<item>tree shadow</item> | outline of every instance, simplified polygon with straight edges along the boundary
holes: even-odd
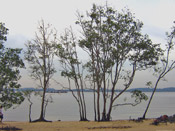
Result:
[[[9,126],[2,127],[4,126],[0,127],[0,130],[13,131],[23,130],[20,128],[19,128],[12,126],[13,127]]]
[[[31,123],[38,122],[53,122],[48,120],[42,119],[38,119],[36,120],[31,121]]]

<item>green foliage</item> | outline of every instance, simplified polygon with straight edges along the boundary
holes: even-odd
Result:
[[[29,63],[30,73],[31,78],[41,81],[42,78],[47,77],[47,79],[51,79],[50,78],[56,71],[54,67],[53,66],[53,60],[55,53],[56,42],[55,33],[51,27],[50,25],[46,26],[44,25],[44,21],[41,21],[41,25],[39,25],[38,32],[40,33],[37,33],[35,39],[30,41],[28,41],[27,45],[26,43],[27,51],[24,52],[25,56],[25,60]]]
[[[123,106],[127,105],[136,106],[142,102],[143,100],[146,101],[148,100],[148,96],[146,94],[139,90],[135,90],[130,93],[132,93],[131,98],[134,98],[135,100],[133,104],[132,102],[130,103],[125,102],[127,101],[127,98],[124,98],[125,103],[119,104],[117,104],[113,105],[114,109],[118,106]]]
[[[57,54],[62,67],[61,76],[67,78],[69,86],[67,88],[71,91],[73,96],[77,102],[78,104],[80,117],[80,121],[87,121],[86,114],[86,104],[85,100],[84,91],[83,91],[85,86],[84,82],[83,69],[82,62],[79,61],[78,52],[78,43],[77,39],[73,33],[72,29],[66,29],[64,35],[63,34],[60,38],[60,42],[57,46],[58,51]],[[75,93],[73,90],[72,90],[73,88],[77,90]]]
[[[7,39],[7,36],[6,36],[8,32],[8,30],[5,26],[5,24],[0,22],[0,42],[2,44],[1,42],[4,41],[8,40]]]
[[[19,68],[24,68],[24,64],[21,58],[20,59],[20,54],[22,49],[16,48],[17,49],[8,48],[4,48],[6,47],[2,44],[7,40],[7,36],[8,30],[4,25],[5,24],[0,23],[0,102],[2,106],[6,109],[12,107],[12,106],[17,104],[17,105],[21,104],[21,103],[24,99],[22,95],[23,94],[14,90],[20,88],[20,84],[18,84],[18,80],[21,78]]]
[[[56,51],[56,46],[57,40],[56,36],[57,36],[56,32],[53,28],[52,29],[50,24],[45,25],[43,20],[42,19],[38,26],[38,32],[37,32],[35,37],[34,40],[28,41],[28,43],[26,45],[27,50],[23,53],[25,54],[24,56],[25,60],[29,63],[30,75],[30,77],[40,83],[37,86],[43,89],[42,95],[41,106],[41,111],[40,118],[37,120],[40,121],[45,121],[44,116],[45,118],[44,111],[45,113],[44,108],[46,97],[46,89],[49,88],[50,84],[50,81],[56,71],[54,67],[54,58]]]
[[[175,25],[174,27],[173,25],[172,30],[170,33],[166,33],[167,37],[167,43],[166,48],[163,53],[165,54],[161,55],[159,64],[158,64],[154,67],[154,71],[153,76],[154,74],[157,78],[157,79],[154,85],[154,89],[152,93],[146,108],[144,113],[143,116],[144,120],[146,116],[146,115],[153,98],[157,88],[158,88],[158,83],[159,85],[160,80],[162,80],[166,81],[165,76],[171,71],[175,69],[175,60],[173,59],[171,59],[171,55],[170,55],[173,50],[174,52],[175,40]],[[153,86],[151,82],[148,82],[147,85],[149,86]]]
[[[15,109],[15,105],[20,105],[24,100],[24,98],[22,92],[15,91],[10,89],[5,89],[1,92],[2,94],[2,96],[0,100],[1,101],[1,105],[6,109],[7,109],[13,106]]]
[[[77,42],[75,37],[72,31],[72,29],[66,29],[65,31],[65,35],[60,37],[60,44],[57,45],[58,53],[58,55],[60,59],[60,61],[63,67],[63,69],[61,73],[62,76],[67,77],[73,79],[78,78],[80,77],[80,73],[78,73],[78,69],[77,69],[78,67],[81,63],[78,58],[77,49]]]
[[[131,12],[127,9],[120,13],[112,8],[107,6],[98,6],[94,5],[90,13],[89,11],[86,19],[83,15],[79,15],[79,19],[76,23],[82,27],[84,36],[82,40],[79,41],[79,46],[85,50],[89,52],[89,54],[94,56],[94,64],[98,60],[102,66],[101,71],[105,71],[110,73],[112,68],[115,64],[121,65],[125,62],[136,63],[138,64],[136,66],[138,70],[142,70],[148,68],[157,63],[159,55],[161,54],[161,50],[158,44],[153,44],[147,35],[142,35],[141,30],[143,23],[135,19]]]
[[[146,94],[139,90],[135,90],[130,93],[132,93],[131,97],[134,98],[135,98],[135,102],[137,103],[141,103],[143,100],[147,101],[148,100],[148,96]]]
[[[146,83],[146,86],[151,87],[153,86],[151,81],[150,81]]]
[[[102,87],[104,90],[103,95],[104,103],[104,107],[103,111],[106,111],[107,109],[105,101],[108,99],[107,94],[110,95],[107,91],[108,87],[112,89],[110,96],[110,101],[108,114],[106,116],[106,112],[103,112],[103,120],[109,120],[112,109],[112,105],[117,98],[124,92],[129,88],[134,79],[135,74],[139,70],[145,70],[152,67],[157,64],[159,60],[159,56],[163,54],[159,44],[153,44],[151,40],[147,35],[143,35],[141,31],[143,24],[140,20],[136,19],[131,12],[127,9],[125,9],[120,12],[107,5],[105,6],[98,6],[94,4],[91,11],[87,12],[87,17],[86,17],[78,13],[78,19],[76,22],[82,29],[82,36],[79,42],[79,46],[88,53],[90,59],[84,67],[86,67],[88,71],[88,78],[94,82],[94,87],[97,91],[97,101],[98,120],[100,120],[100,108],[99,104],[100,90]],[[123,90],[119,94],[115,94],[114,91],[117,87],[120,80],[123,82]],[[135,100],[144,99],[144,95],[139,95],[136,92],[134,95],[137,99]],[[107,116],[109,118],[104,118]],[[110,81],[111,83],[107,82]]]

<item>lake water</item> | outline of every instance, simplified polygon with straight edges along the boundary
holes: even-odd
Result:
[[[46,114],[46,119],[49,120],[55,121],[59,120],[64,121],[77,121],[79,120],[79,116],[78,107],[76,102],[71,93],[64,93],[60,94],[51,94],[54,102],[48,104]],[[171,115],[175,114],[175,92],[157,92],[154,97],[149,110],[147,114],[147,118],[155,118],[165,114],[167,115]],[[113,109],[112,114],[112,120],[116,120],[121,119],[137,118],[142,116],[145,110],[148,101],[146,101],[134,107],[130,106],[119,106],[115,109]],[[6,111],[4,111],[4,121],[28,121],[29,103],[26,99],[20,106],[14,109],[10,109]],[[90,120],[94,120],[93,103],[93,94],[91,93],[85,93],[87,108],[87,118]],[[41,97],[34,97],[33,95],[32,99],[33,103],[32,108],[32,120],[39,118],[40,112],[40,106],[41,100],[40,102]],[[121,96],[116,102],[119,103],[124,103],[124,99],[127,98],[127,102],[129,101],[131,97],[130,98],[131,93],[127,92]],[[150,97],[151,93],[145,93]]]

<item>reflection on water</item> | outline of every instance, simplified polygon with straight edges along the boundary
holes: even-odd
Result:
[[[60,120],[63,121],[78,121],[79,119],[78,105],[77,104],[71,93],[65,93],[61,94],[51,94],[53,98],[54,102],[49,104],[48,105],[46,112],[46,119],[54,121]],[[148,119],[149,118],[154,118],[164,114],[171,115],[175,114],[174,110],[175,108],[175,92],[169,92],[159,93],[160,92],[156,93],[149,110],[147,114]],[[140,104],[134,107],[130,106],[120,106],[115,109],[113,109],[112,114],[112,120],[122,119],[137,118],[142,116],[144,112],[146,105],[148,101]],[[6,111],[4,111],[4,120],[7,121],[28,121],[29,103],[26,99],[20,106],[15,109],[10,109]],[[93,94],[91,93],[85,93],[87,108],[87,118],[90,120],[94,120],[93,103]],[[32,101],[33,101],[32,110],[32,120],[39,118],[40,112],[40,98],[38,97],[33,96]],[[124,99],[127,98],[127,102],[130,101],[130,96],[131,94],[127,92],[120,97],[120,99],[116,100],[116,103],[125,103]],[[145,93],[150,97],[151,93]]]

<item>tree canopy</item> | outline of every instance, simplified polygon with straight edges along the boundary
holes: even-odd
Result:
[[[45,99],[46,101],[46,89],[49,88],[50,84],[50,80],[55,72],[56,72],[53,62],[55,53],[56,36],[56,32],[52,29],[50,24],[46,25],[44,24],[44,20],[41,20],[38,27],[38,31],[34,40],[28,41],[28,43],[26,45],[27,49],[25,52],[25,61],[26,59],[29,64],[30,73],[30,77],[39,82],[38,87],[43,89],[43,93],[41,97],[42,97],[41,110],[40,118],[37,120],[35,121],[45,121],[44,114],[44,105],[46,104]]]
[[[20,87],[20,85],[18,82],[21,76],[20,75],[20,68],[24,68],[24,64],[22,59],[20,58],[21,50],[23,49],[15,48],[17,49],[7,48],[4,45],[4,43],[7,39],[8,30],[3,23],[0,23],[0,102],[3,107],[7,109],[14,105],[19,104],[24,100],[22,93],[14,91]]]
[[[124,92],[129,88],[133,81],[135,76],[136,72],[147,69],[157,64],[158,59],[162,52],[158,44],[153,44],[151,40],[147,35],[143,35],[141,31],[143,23],[134,17],[132,13],[127,9],[123,10],[120,12],[107,5],[103,6],[98,6],[94,4],[91,11],[87,12],[87,17],[79,13],[78,15],[78,19],[75,23],[81,26],[82,31],[82,35],[78,43],[81,48],[89,54],[89,60],[86,65],[88,72],[90,80],[94,83],[94,91],[97,92],[96,101],[97,104],[95,108],[96,108],[98,118],[97,119],[98,121],[103,120],[109,120],[111,116],[111,113],[114,101]],[[103,102],[103,113],[100,112],[100,96],[102,90]],[[115,91],[118,87],[123,90],[117,94]],[[119,86],[120,81],[123,83],[123,87]],[[107,101],[110,104],[107,108]],[[110,88],[111,92],[107,92]],[[102,118],[100,117],[102,113]]]

